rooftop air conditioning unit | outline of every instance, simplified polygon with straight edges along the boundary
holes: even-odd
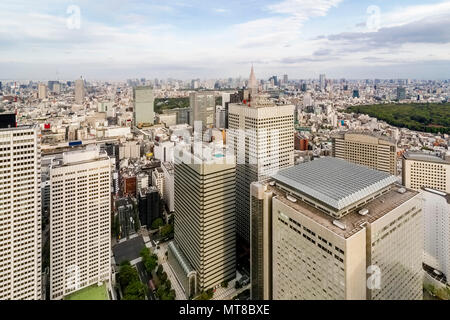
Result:
[[[366,216],[369,212],[370,211],[366,208],[363,209],[358,212],[361,216]]]
[[[333,222],[333,226],[334,225],[343,230],[346,230],[346,225],[337,220],[334,220]]]

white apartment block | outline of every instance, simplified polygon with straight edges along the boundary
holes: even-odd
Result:
[[[249,221],[250,213],[250,184],[273,175],[281,169],[290,167],[294,165],[294,105],[278,105],[262,96],[255,96],[252,101],[247,104],[229,104],[229,129],[227,135],[227,144],[237,157],[236,177],[237,181],[236,195],[237,221],[237,233],[248,242],[250,241]]]
[[[390,173],[392,175],[397,175],[397,151],[396,142],[391,140],[387,137],[374,134],[373,132],[361,131],[349,131],[334,135],[332,139],[333,143],[333,148],[332,150],[333,156],[358,164],[367,166],[374,169]]]
[[[424,246],[424,263],[429,266],[441,272],[445,275],[448,284],[450,285],[450,194],[430,189],[425,189],[423,193],[424,203],[424,237],[425,241]]]
[[[414,190],[419,190],[424,187],[448,193],[450,193],[450,155],[439,156],[434,154],[414,152],[406,152],[403,156],[403,175],[402,173],[403,181],[403,185]]]
[[[252,229],[251,262],[252,297],[256,299],[299,300],[422,300],[423,275],[422,266],[423,244],[422,202],[419,193],[395,184],[396,177],[336,158],[324,158],[281,171],[270,180],[252,184]]]
[[[160,167],[159,167],[152,171],[152,186],[156,187],[158,190],[161,197],[165,196],[164,195],[164,188],[165,190],[164,182],[165,182],[163,169]]]
[[[136,176],[136,194],[139,194],[140,190],[143,189],[147,189],[149,186],[149,175],[143,172],[142,172]]]
[[[173,163],[169,162],[164,162],[166,163],[162,163],[161,167],[163,171],[164,175],[164,193],[163,198],[165,202],[170,213],[175,211],[174,210],[174,167]]]
[[[50,233],[50,296],[52,300],[59,299],[81,289],[97,283],[110,280],[111,276],[111,263],[110,259],[111,241],[111,215],[111,199],[111,168],[110,161],[106,153],[101,153],[98,149],[64,153],[62,162],[52,164],[50,172],[51,186]]]
[[[42,296],[41,290],[42,286],[41,281],[42,268],[41,261],[41,158],[39,132],[38,126],[22,126],[11,128],[0,128],[0,300],[40,300]]]

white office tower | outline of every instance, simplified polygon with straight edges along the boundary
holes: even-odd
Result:
[[[249,235],[250,197],[250,184],[273,175],[280,170],[294,165],[294,105],[278,105],[262,96],[255,96],[250,104],[229,104],[229,128],[227,138],[227,143],[236,156],[237,160],[237,185],[236,189],[237,227],[238,235],[248,242],[250,241]]]
[[[175,143],[170,141],[166,141],[162,142],[156,142],[154,146],[154,158],[161,161],[162,162],[174,162],[174,147]]]
[[[396,184],[396,177],[384,172],[378,171],[337,158],[328,157],[302,164],[283,170],[267,181],[252,184],[252,214],[251,272],[252,294],[253,299],[322,300],[399,300],[422,299],[423,274],[422,267],[423,245],[422,201],[419,193]]]
[[[79,79],[75,81],[75,103],[80,105],[83,104],[85,96],[85,92],[84,81],[83,79]]]
[[[195,287],[189,286],[183,286],[187,297],[193,296],[200,291],[212,288],[224,281],[234,279],[236,275],[235,257],[236,253],[235,248],[235,170],[236,166],[234,155],[225,153],[223,149],[213,149],[201,143],[194,145],[193,150],[187,151],[183,148],[177,147],[175,153],[175,210],[176,214],[175,225],[175,240],[173,248],[169,252],[169,258],[174,270],[178,270],[177,275],[180,283],[188,283],[182,279],[188,279],[190,271],[195,270],[197,278]]]
[[[97,283],[110,280],[111,274],[110,250],[111,246],[111,228],[110,224],[111,216],[111,189],[111,167],[110,160],[106,154],[101,152],[97,149],[64,153],[62,161],[53,163],[50,170],[51,188],[50,233],[50,296],[51,300],[60,299],[76,291]]]
[[[0,128],[0,300],[41,300],[41,274],[42,270],[41,261],[41,166],[39,131],[39,126],[22,126],[10,128]],[[11,122],[12,127],[16,124]]]
[[[154,98],[153,89],[147,85],[142,87],[135,87],[133,90],[133,94],[134,106],[133,110],[134,116],[134,125],[138,127],[146,126],[150,126],[154,124],[155,117],[154,108]]]
[[[39,83],[38,86],[38,98],[42,100],[47,98],[47,86],[45,84],[41,83]]]
[[[404,185],[415,190],[419,190],[424,187],[429,188],[447,193],[450,193],[450,154],[445,154],[439,155],[431,153],[417,152],[406,152],[403,156],[402,176]]]
[[[424,201],[424,235],[425,239],[424,252],[424,263],[428,266],[443,273],[449,286],[450,284],[450,194],[425,188],[423,193]]]

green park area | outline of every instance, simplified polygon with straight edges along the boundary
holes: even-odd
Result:
[[[106,284],[104,284],[100,286],[95,285],[82,289],[64,298],[64,300],[109,300],[109,296],[107,291]]]
[[[163,110],[180,109],[190,108],[190,101],[189,97],[181,97],[179,98],[155,98],[154,104],[154,108],[155,112],[160,114]],[[221,105],[222,103],[222,97],[216,97],[216,105]]]
[[[347,108],[345,112],[349,113],[366,114],[377,119],[385,121],[391,125],[402,128],[406,128],[417,131],[435,133],[450,133],[450,103],[428,104],[415,104],[386,104],[374,105],[354,106]]]

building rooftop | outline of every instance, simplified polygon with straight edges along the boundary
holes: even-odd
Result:
[[[279,171],[273,178],[282,184],[303,194],[305,194],[333,208],[338,211],[357,202],[374,193],[396,182],[397,178],[385,172],[377,171],[361,165],[354,164],[338,158],[326,157]]]
[[[293,202],[288,199],[286,192],[274,186],[268,185],[268,191],[272,191],[275,197],[284,204],[290,207],[331,231],[341,237],[345,239],[349,238],[364,228],[363,225],[366,223],[372,223],[420,193],[406,188],[399,185],[393,185],[392,189],[386,193],[371,201],[363,206],[369,212],[364,216],[360,215],[357,209],[338,220],[341,224],[345,226],[345,230],[341,229],[333,223],[336,219],[326,214],[320,210],[302,201]],[[402,193],[398,191],[406,191]]]
[[[84,301],[91,300],[110,300],[109,297],[108,291],[106,287],[106,284],[102,284],[101,286],[93,285],[75,292],[64,298],[64,300],[86,300]]]
[[[360,136],[365,136],[375,138],[381,140],[390,144],[395,145],[396,143],[394,139],[390,137],[381,134],[377,132],[366,130],[349,130],[347,131],[343,131],[337,132],[333,134],[332,135],[333,138],[339,138],[344,139],[344,138],[353,136],[354,137],[359,135]]]
[[[431,162],[445,164],[450,164],[450,160],[446,160],[446,159],[434,153],[418,152],[407,152],[402,156],[407,160],[422,161],[427,162]]]

